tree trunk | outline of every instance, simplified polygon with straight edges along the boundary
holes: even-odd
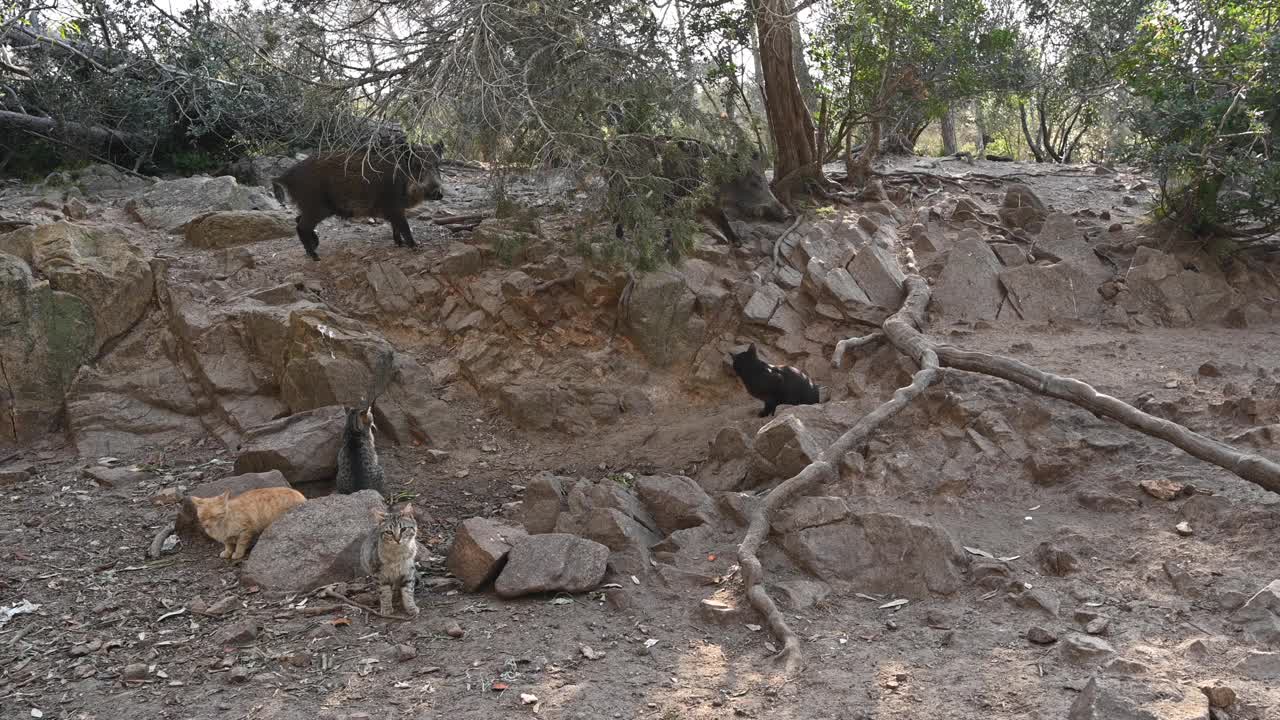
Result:
[[[795,69],[789,12],[790,0],[759,0],[756,7],[755,20],[760,43],[760,56],[766,91],[766,109],[775,150],[774,191],[784,203],[790,204],[790,198],[798,192],[806,192],[810,181],[822,185],[821,166],[816,155],[814,123],[801,93]]]
[[[949,105],[941,120],[941,133],[943,145],[943,154],[949,156],[954,155],[958,152],[955,123],[955,117],[953,108]]]
[[[0,109],[0,127],[40,134],[66,141],[89,150],[99,150],[105,154],[116,156],[136,157],[137,153],[130,149],[130,143],[144,148],[149,146],[141,138],[104,127],[90,126],[72,122],[60,122],[53,118],[43,118]]]
[[[1034,157],[1036,162],[1040,163],[1045,161],[1044,155],[1035,139],[1033,138],[1029,128],[1025,103],[1019,103],[1019,107],[1020,123],[1023,134],[1028,146]]]
[[[813,80],[806,60],[804,42],[798,15],[794,14],[794,2],[787,0],[788,11],[792,13],[790,23],[792,42],[793,63],[795,67],[801,94],[807,107],[812,108],[817,106],[817,97]]]
[[[975,129],[977,133],[977,149],[974,155],[975,158],[981,158],[985,156],[986,152],[986,147],[989,140],[986,129],[985,116],[981,97],[974,100],[974,109]]]

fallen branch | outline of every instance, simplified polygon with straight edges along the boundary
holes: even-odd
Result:
[[[321,588],[317,592],[318,596],[322,598],[330,598],[341,602],[349,606],[366,612],[381,618],[402,621],[408,620],[409,618],[393,615],[384,614],[379,611],[351,600],[344,595],[334,590],[332,586],[326,586]]]
[[[478,223],[487,218],[482,214],[466,214],[464,215],[449,215],[432,217],[431,220],[434,224],[443,226]]]

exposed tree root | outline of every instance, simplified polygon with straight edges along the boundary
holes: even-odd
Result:
[[[385,614],[375,609],[356,602],[352,600],[336,590],[332,584],[318,589],[315,593],[318,597],[336,600],[353,608],[358,609],[378,617],[392,620],[405,621],[412,618],[402,616]]]
[[[911,355],[921,366],[910,385],[897,390],[892,398],[861,419],[821,453],[817,460],[775,488],[753,515],[747,531],[738,549],[738,560],[743,572],[745,590],[749,601],[764,617],[773,634],[783,645],[776,658],[785,663],[785,672],[790,676],[799,671],[803,663],[799,637],[787,624],[784,616],[769,596],[763,585],[763,570],[756,553],[768,534],[770,519],[776,510],[814,485],[833,478],[840,459],[881,424],[896,414],[938,378],[938,363],[936,355],[913,325],[921,324],[924,309],[930,298],[928,284],[918,276],[910,276],[908,296],[902,307],[883,324],[884,333],[898,347]]]
[[[940,366],[1001,378],[1040,394],[1068,401],[1101,417],[1107,417],[1150,436],[1162,439],[1195,457],[1214,464],[1268,490],[1280,493],[1280,464],[1256,454],[1244,453],[1229,445],[1197,433],[1177,423],[1150,415],[1081,381],[1039,370],[1014,359],[931,342],[918,328],[923,327],[923,312],[932,295],[926,280],[917,274],[906,277],[907,296],[902,307],[883,323],[883,331],[838,342],[832,359],[835,366],[840,367],[846,351],[885,339],[920,366],[910,385],[897,389],[892,398],[859,420],[798,474],[779,484],[753,514],[738,552],[747,599],[761,613],[782,647],[776,657],[784,663],[786,675],[794,675],[804,664],[799,639],[764,588],[763,570],[756,553],[769,532],[770,520],[782,506],[820,482],[835,478],[840,459],[938,379]]]

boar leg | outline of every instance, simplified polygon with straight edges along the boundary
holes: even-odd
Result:
[[[317,261],[320,259],[316,251],[318,247],[319,241],[315,228],[321,220],[305,215],[298,216],[296,225],[297,233],[307,255],[312,260]]]
[[[393,238],[397,245],[401,245],[412,248],[417,246],[409,224],[403,212],[388,215],[388,219],[393,229]]]

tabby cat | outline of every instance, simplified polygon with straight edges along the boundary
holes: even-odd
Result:
[[[335,481],[336,493],[349,494],[370,488],[384,495],[383,472],[375,449],[373,433],[374,428],[373,409],[371,404],[368,408],[347,409],[347,418],[337,456],[337,471]]]
[[[374,509],[373,516],[376,524],[365,537],[361,554],[362,572],[375,578],[380,589],[380,612],[384,615],[393,615],[393,591],[398,588],[402,607],[407,616],[415,616],[420,612],[413,598],[416,584],[417,526],[412,505],[406,502],[397,513]]]
[[[305,502],[305,496],[291,488],[272,487],[249,490],[231,498],[229,491],[212,498],[191,497],[200,526],[208,536],[223,543],[224,549],[219,557],[237,562],[242,559],[255,538],[282,514]]]

